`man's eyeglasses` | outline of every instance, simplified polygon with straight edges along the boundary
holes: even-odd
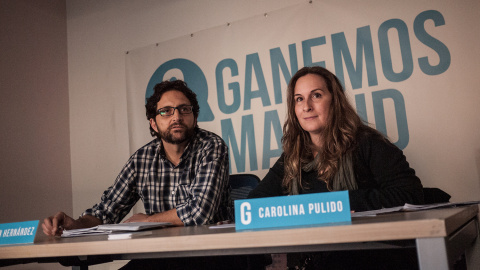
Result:
[[[171,106],[161,108],[157,110],[157,115],[163,116],[164,117],[173,115],[176,109],[177,109],[180,114],[188,114],[192,113],[193,109],[193,105],[180,105],[182,106],[174,107],[169,107]]]

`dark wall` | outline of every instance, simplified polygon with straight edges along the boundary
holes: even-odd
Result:
[[[65,0],[0,0],[0,145],[0,223],[42,219],[60,209],[72,212],[72,193],[70,151],[68,77],[66,5]]]

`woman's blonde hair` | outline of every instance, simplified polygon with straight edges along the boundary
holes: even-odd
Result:
[[[327,124],[323,131],[324,146],[320,154],[320,161],[317,169],[319,173],[319,179],[325,181],[329,189],[331,189],[331,182],[338,169],[341,158],[346,152],[351,150],[355,144],[358,130],[364,127],[370,128],[364,124],[354,109],[348,101],[341,83],[335,75],[323,67],[316,66],[312,67],[305,67],[299,70],[292,78],[289,83],[287,91],[287,115],[283,130],[284,135],[282,139],[284,155],[284,164],[285,172],[283,181],[283,185],[287,192],[290,193],[293,181],[297,181],[298,187],[302,188],[301,175],[302,166],[314,159],[311,147],[312,143],[309,133],[302,128],[295,114],[295,106],[294,91],[298,79],[308,74],[312,74],[317,75],[323,78],[332,97]]]

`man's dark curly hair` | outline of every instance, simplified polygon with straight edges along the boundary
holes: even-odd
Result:
[[[184,81],[180,80],[176,80],[174,81],[164,81],[155,85],[153,95],[147,99],[146,108],[146,116],[148,120],[156,118],[157,112],[157,104],[163,95],[165,93],[169,91],[174,90],[178,91],[184,94],[193,106],[193,113],[196,120],[199,113],[199,105],[197,100],[196,95],[187,85]],[[150,126],[150,132],[153,137],[157,136],[157,132]]]

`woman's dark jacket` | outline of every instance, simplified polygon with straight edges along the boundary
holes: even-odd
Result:
[[[415,175],[415,171],[410,166],[401,150],[380,135],[369,133],[364,133],[358,137],[356,145],[352,155],[352,161],[358,189],[349,191],[350,206],[351,210],[361,211],[378,209],[404,205],[405,203],[416,204],[423,204],[424,202],[421,180]],[[254,198],[280,196],[287,195],[282,185],[284,173],[284,155],[282,155],[256,188],[250,192],[249,198]],[[325,182],[318,180],[318,172],[316,170],[309,172],[302,171],[302,183],[303,189],[299,190],[300,194],[328,192]]]

